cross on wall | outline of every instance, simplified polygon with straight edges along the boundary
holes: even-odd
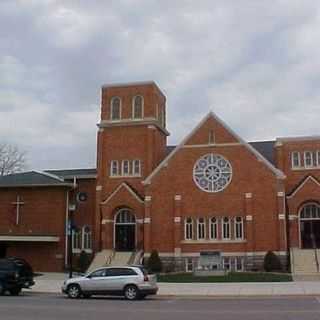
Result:
[[[16,206],[16,225],[20,224],[19,223],[20,217],[20,213],[21,205],[22,207],[25,203],[26,202],[22,201],[19,195],[17,195],[17,200],[15,202],[11,203]]]

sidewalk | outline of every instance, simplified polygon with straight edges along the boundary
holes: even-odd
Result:
[[[158,295],[169,296],[250,296],[278,296],[282,295],[286,296],[309,295],[320,295],[320,281],[303,281],[299,282],[290,282],[256,283],[158,283],[159,287]],[[32,287],[31,292],[56,293],[60,293],[63,281],[68,278],[68,274],[56,273],[47,273],[35,278],[36,285]]]

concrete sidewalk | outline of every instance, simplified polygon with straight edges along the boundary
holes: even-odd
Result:
[[[284,282],[262,283],[158,283],[159,287],[158,295],[170,296],[174,295],[175,296],[277,296],[282,295],[286,296],[307,295],[320,295],[320,281],[302,281],[300,282]],[[64,280],[68,278],[68,274],[56,273],[46,273],[41,276],[35,278],[36,285],[32,287],[32,292],[57,293],[61,293],[61,286]]]

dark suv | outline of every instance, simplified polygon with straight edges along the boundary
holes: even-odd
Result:
[[[0,259],[0,295],[4,294],[7,291],[9,291],[11,295],[17,295],[21,292],[22,288],[30,288],[34,283],[33,276],[34,276],[32,268],[24,259],[18,258],[6,258],[4,259]]]

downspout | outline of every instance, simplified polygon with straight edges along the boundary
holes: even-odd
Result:
[[[68,223],[69,205],[69,190],[67,190],[66,199],[66,209],[65,226],[65,268],[67,268],[68,264]]]

